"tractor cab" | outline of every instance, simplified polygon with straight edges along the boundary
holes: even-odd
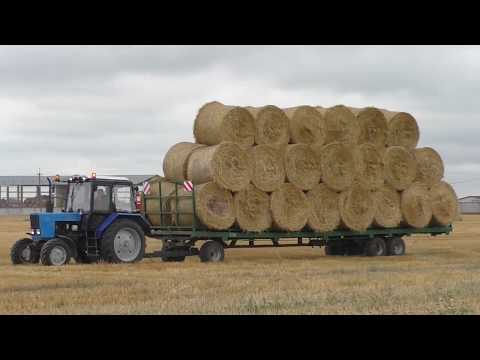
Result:
[[[127,178],[113,177],[98,177],[93,173],[91,177],[79,176],[74,176],[67,181],[67,194],[63,210],[59,212],[53,212],[35,213],[30,215],[31,229],[30,238],[18,240],[12,249],[11,255],[13,264],[41,262],[46,265],[64,265],[72,256],[78,262],[89,262],[100,259],[113,262],[130,262],[139,260],[144,255],[144,232],[148,230],[150,225],[143,215],[138,212],[135,205],[135,195],[136,187]]]

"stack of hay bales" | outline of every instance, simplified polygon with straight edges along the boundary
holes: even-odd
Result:
[[[211,102],[200,108],[194,123],[195,143],[182,142],[175,145],[167,152],[163,165],[164,173],[162,193],[167,195],[163,205],[169,214],[165,224],[190,226],[194,223],[191,193],[176,189],[179,197],[175,198],[174,182],[192,181],[195,187],[195,203],[197,219],[204,227],[215,230],[224,230],[232,228],[257,232],[272,230],[290,231],[311,230],[322,232],[343,229],[361,231],[371,227],[388,228],[403,226],[419,228],[431,225],[448,225],[457,217],[457,200],[453,188],[442,180],[444,173],[443,160],[433,148],[416,148],[419,140],[419,129],[415,118],[407,113],[390,111],[373,107],[356,108],[339,105],[328,108],[305,105],[283,109],[270,105],[258,108],[225,105],[218,102]]]

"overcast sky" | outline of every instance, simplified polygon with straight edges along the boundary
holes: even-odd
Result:
[[[163,156],[170,146],[179,141],[193,141],[192,126],[198,108],[206,102],[216,100],[227,104],[259,106],[269,104],[286,107],[304,104],[327,106],[342,104],[358,107],[373,106],[411,113],[417,120],[421,129],[420,146],[433,146],[442,156],[446,165],[446,180],[453,183],[458,195],[480,195],[480,101],[480,46],[451,46],[0,46],[0,139],[1,175],[33,175],[41,168],[44,174],[89,173],[93,168],[100,174],[161,174]]]

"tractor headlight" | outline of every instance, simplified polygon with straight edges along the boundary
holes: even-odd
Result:
[[[34,233],[37,235],[40,235],[40,229],[36,229],[35,231],[34,229]]]

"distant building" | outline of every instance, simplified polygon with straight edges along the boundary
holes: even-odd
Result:
[[[458,200],[460,208],[460,213],[465,214],[480,214],[480,196],[468,196],[458,199]]]

